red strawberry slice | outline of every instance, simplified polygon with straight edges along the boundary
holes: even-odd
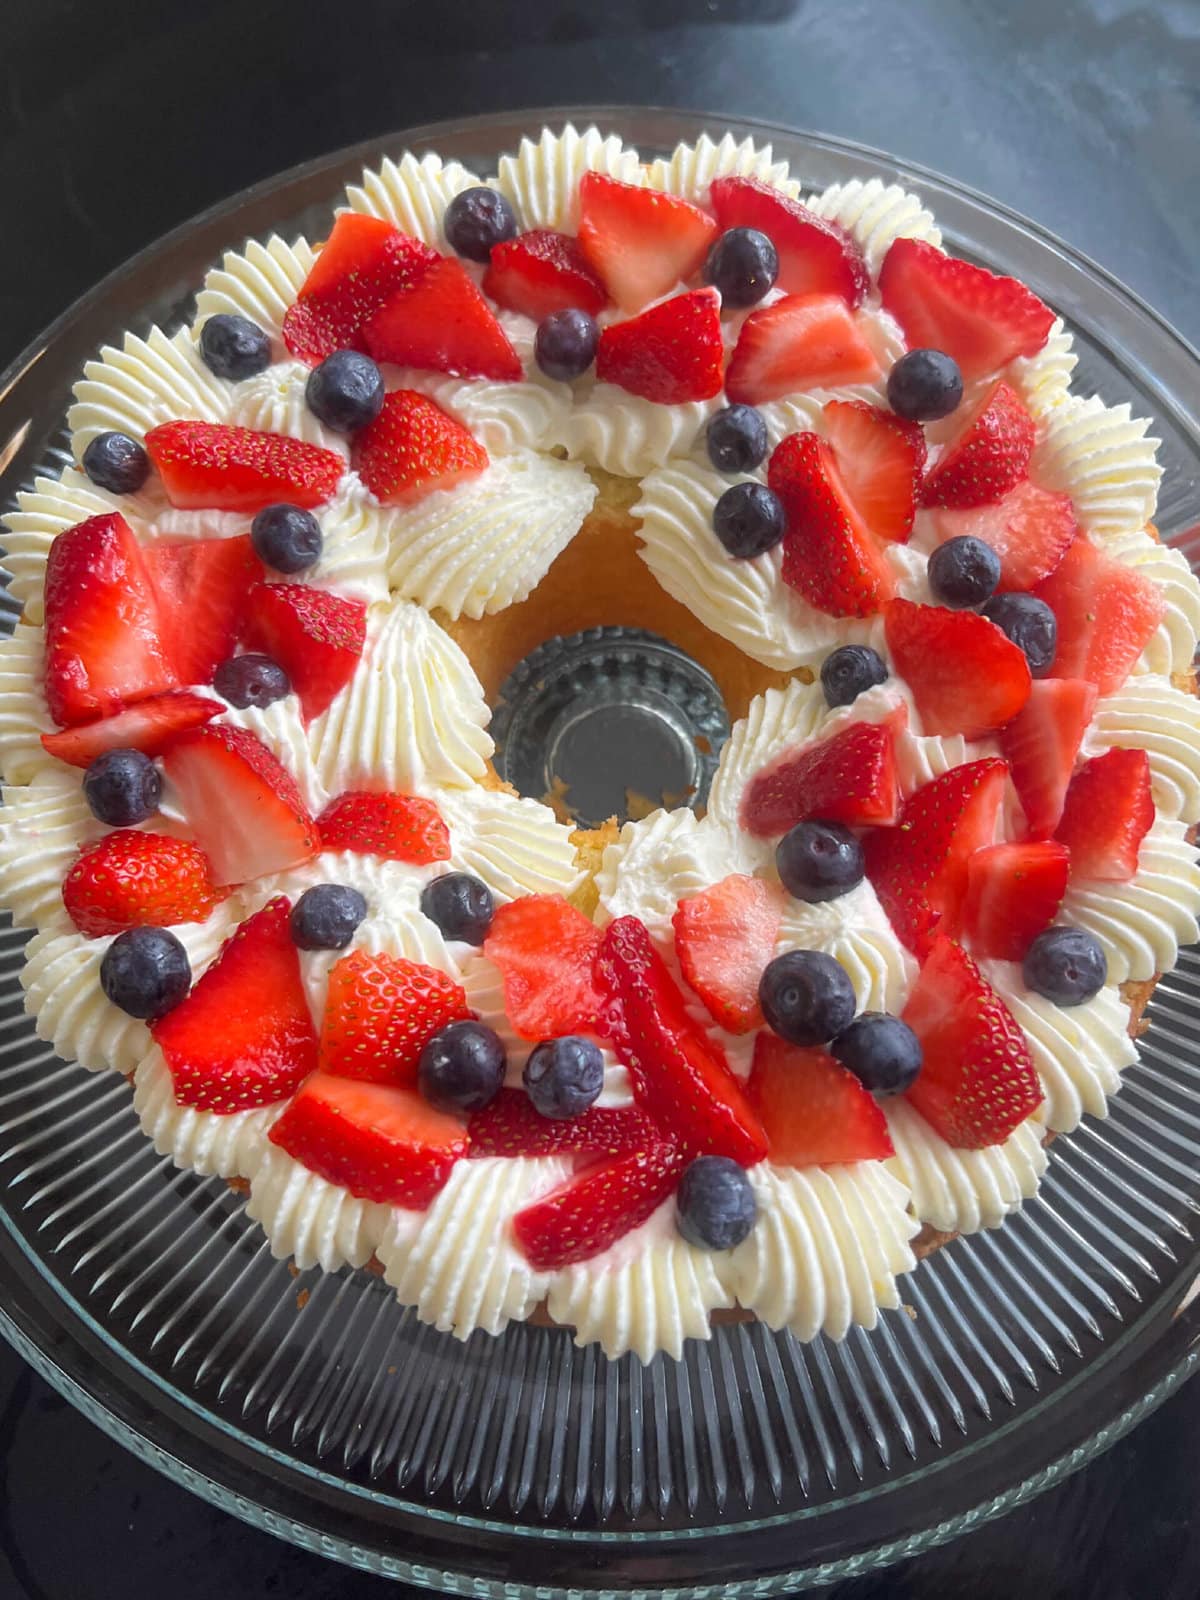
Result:
[[[473,1158],[498,1157],[510,1158],[561,1155],[607,1157],[626,1155],[655,1148],[664,1141],[662,1133],[647,1113],[633,1106],[614,1108],[593,1106],[579,1116],[565,1119],[544,1117],[538,1112],[527,1094],[521,1089],[503,1089],[485,1109],[472,1115],[469,1124],[470,1154]]]
[[[664,301],[627,321],[611,324],[602,330],[597,348],[596,377],[656,403],[670,404],[709,399],[721,392],[724,350],[720,331],[719,297],[714,289],[702,289]]]
[[[1004,1142],[1037,1108],[1044,1096],[1025,1036],[999,995],[987,984],[972,958],[954,940],[942,936],[934,942],[902,1014],[922,1042],[924,1065],[906,1097],[948,1144],[962,1148],[977,1149]]]
[[[967,892],[961,913],[961,929],[975,956],[1018,962],[1023,960],[1034,939],[1053,921],[1066,890],[1070,855],[1065,847],[1051,840],[1015,843],[1000,843],[978,850],[969,858]]]
[[[323,851],[344,850],[420,865],[447,859],[450,854],[450,833],[435,802],[423,797],[387,792],[347,791],[332,800],[316,820]]]
[[[241,883],[300,864],[317,853],[320,845],[317,829],[307,811],[292,776],[250,731],[225,724],[210,724],[181,734],[162,757],[165,773],[175,787],[188,822],[212,863],[214,882],[220,885]]]
[[[593,981],[592,964],[602,937],[587,917],[560,896],[536,895],[521,897],[497,909],[483,946],[483,954],[499,968],[503,978],[506,1011],[517,1032],[530,1041],[595,1030],[602,999]]]
[[[879,375],[879,363],[845,301],[835,294],[791,295],[749,314],[743,324],[726,375],[725,386],[729,401],[756,405],[807,390],[828,389],[869,382]]]
[[[1084,679],[1044,679],[1033,681],[1025,707],[1002,732],[1001,746],[1033,838],[1051,837],[1057,827],[1084,732],[1090,722],[1097,696],[1096,686]]]
[[[764,1025],[757,991],[764,968],[773,956],[783,909],[778,892],[764,880],[733,873],[698,894],[678,903],[673,919],[676,952],[684,978],[703,1001],[714,1021],[732,1033],[742,1034]]]
[[[697,274],[718,227],[704,211],[680,198],[588,170],[580,182],[579,248],[618,306],[626,312],[635,312]]]
[[[934,246],[919,240],[897,239],[888,250],[878,278],[884,308],[899,321],[909,348],[935,348],[953,356],[968,381],[997,371],[1015,358],[1035,355],[1045,343],[1054,320],[1052,311],[1019,281],[948,256]]]
[[[757,1036],[747,1092],[767,1134],[770,1159],[777,1165],[800,1167],[886,1159],[895,1154],[883,1110],[855,1075],[823,1050],[797,1047],[766,1031]]]
[[[86,767],[100,754],[115,748],[132,748],[152,756],[160,754],[178,733],[205,723],[225,709],[220,701],[185,691],[173,691],[138,703],[109,717],[41,737],[42,744],[51,756],[77,767]]]
[[[167,1063],[178,1102],[193,1109],[228,1114],[278,1102],[290,1095],[317,1066],[317,1042],[301,977],[298,954],[289,931],[290,902],[281,895],[241,924],[181,1004],[150,1027]]]
[[[467,1154],[466,1132],[459,1121],[435,1109],[416,1092],[388,1085],[355,1081],[318,1071],[306,1081],[269,1133],[270,1140],[316,1175],[362,1199],[420,1211],[429,1206],[444,1186],[456,1162]]]
[[[1007,777],[1006,764],[997,758],[986,758],[957,767],[919,787],[903,804],[896,827],[874,830],[863,840],[867,873],[896,934],[906,946],[919,954],[927,947],[943,918],[953,927],[966,889],[970,854],[993,842],[996,821]]]
[[[1136,873],[1140,845],[1155,818],[1148,757],[1144,749],[1114,748],[1086,762],[1071,780],[1055,838],[1069,848],[1071,878],[1106,881],[1128,881]]]
[[[411,287],[439,257],[438,252],[381,219],[346,211],[338,216],[293,304],[286,313],[282,329],[284,342],[294,357],[315,365],[340,348],[363,349],[362,330],[365,324],[393,294]]]
[[[612,1040],[620,1059],[628,1069],[637,1102],[693,1154],[720,1153],[749,1167],[766,1154],[766,1137],[741,1085],[728,1066],[723,1052],[693,1017],[644,925],[631,916],[616,919],[605,931],[595,963],[596,982],[605,997],[602,1031]]]
[[[490,464],[487,452],[462,425],[429,398],[415,391],[402,389],[388,393],[378,417],[358,433],[355,442],[355,466],[364,484],[384,504],[412,503],[437,490],[445,490],[479,475]]]
[[[882,723],[851,722],[825,739],[796,751],[786,752],[755,775],[745,791],[740,810],[740,825],[755,837],[768,838],[782,834],[797,823],[812,818],[853,826],[894,824],[900,803],[895,754],[895,736],[908,720],[903,708]]]
[[[45,581],[45,694],[50,715],[59,726],[78,724],[121,711],[125,702],[138,701],[176,687],[179,683],[142,550],[122,516],[114,513],[93,517],[57,535],[49,550]]]
[[[909,684],[925,735],[959,734],[975,739],[999,728],[1016,716],[1028,701],[1032,681],[1025,653],[994,624],[977,613],[923,605],[897,598],[886,608],[885,637],[895,671]]]
[[[333,495],[345,467],[341,456],[335,452],[288,436],[224,424],[186,420],[163,423],[146,434],[145,445],[173,507],[188,509],[216,509],[254,513],[275,502],[287,502],[307,509],[321,505]]]
[[[158,602],[164,635],[182,682],[189,684],[209,684],[216,669],[232,653],[245,623],[249,590],[266,575],[248,534],[224,539],[205,539],[149,546],[144,555]]]
[[[579,242],[570,236],[547,229],[530,231],[493,247],[482,285],[484,292],[502,306],[538,321],[559,310],[577,308],[594,316],[608,303],[604,284],[590,266]]]
[[[459,260],[444,258],[426,269],[415,285],[391,297],[365,325],[364,337],[367,350],[374,359],[414,368],[444,372],[463,377],[485,377],[503,381],[519,381],[524,377],[520,359],[478,288]]]
[[[535,1271],[552,1271],[595,1257],[649,1218],[675,1190],[687,1158],[673,1145],[661,1144],[653,1148],[620,1156],[589,1167],[552,1193],[515,1214],[512,1227],[519,1247]]]
[[[937,509],[931,513],[931,521],[940,543],[966,534],[981,539],[994,549],[1001,562],[1000,591],[1029,590],[1057,567],[1078,531],[1071,496],[1046,491],[1027,480],[1020,482],[1000,500],[989,505],[959,510]]]
[[[298,696],[305,723],[320,715],[350,680],[364,649],[366,628],[366,603],[300,584],[265,584],[255,587],[249,598],[245,643],[249,649],[262,651],[283,666]]]
[[[830,401],[823,409],[825,433],[832,448],[842,482],[864,525],[878,538],[903,543],[911,536],[919,486],[926,459],[926,445],[921,426],[861,401]]]
[[[861,250],[847,232],[757,179],[741,177],[721,177],[711,184],[711,203],[722,229],[747,226],[768,235],[779,254],[778,287],[790,294],[836,294],[851,306],[859,305],[869,286],[869,275]]]
[[[1157,584],[1134,569],[1108,556],[1081,536],[1071,546],[1054,572],[1037,587],[1036,594],[1053,609],[1057,622],[1057,650],[1052,670],[1056,676],[1088,678],[1103,696],[1120,688],[1163,620],[1166,609],[1165,595]]]
[[[471,1016],[463,989],[447,973],[426,964],[359,949],[336,961],[329,974],[326,1005],[320,1036],[320,1063],[322,1070],[341,1077],[416,1088],[419,1058],[426,1042],[444,1025]]]
[[[894,593],[895,581],[883,551],[866,528],[850,500],[829,445],[814,433],[798,433],[785,437],[773,453],[768,466],[768,484],[783,501],[787,526],[783,545],[782,576],[811,606],[832,616],[868,617],[878,612]]]
[[[1000,380],[984,393],[964,417],[961,426],[925,480],[922,492],[923,505],[953,508],[972,508],[1003,500],[1027,474],[1036,436],[1035,422],[1013,387]]]
[[[64,880],[62,894],[66,910],[79,931],[91,937],[118,933],[136,926],[165,926],[203,920],[230,892],[213,884],[209,859],[195,843],[167,836],[125,828],[111,833],[83,848]]]

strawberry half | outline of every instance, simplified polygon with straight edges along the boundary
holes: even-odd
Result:
[[[1155,818],[1148,757],[1144,749],[1114,748],[1086,762],[1071,780],[1055,837],[1069,848],[1071,877],[1090,880],[1128,881],[1136,874],[1140,845]]]
[[[669,405],[712,398],[721,391],[724,350],[721,336],[719,297],[714,289],[703,289],[673,297],[624,322],[610,324],[601,331],[596,356],[596,377],[652,401]]]
[[[664,1141],[661,1131],[645,1112],[633,1106],[614,1108],[593,1106],[579,1116],[564,1119],[543,1117],[523,1089],[502,1089],[487,1107],[471,1116],[469,1123],[470,1155],[474,1158],[497,1157],[511,1158],[562,1155],[601,1157],[626,1155],[655,1148]]]
[[[298,696],[305,723],[320,715],[350,680],[364,649],[366,629],[366,603],[300,584],[265,584],[257,586],[249,596],[245,641],[248,649],[263,651],[284,668]]]
[[[570,236],[547,229],[529,231],[493,247],[482,285],[484,292],[500,305],[539,322],[548,315],[564,309],[577,308],[595,317],[608,301],[604,284],[592,269],[579,242]]]
[[[635,312],[696,275],[718,230],[712,218],[689,202],[653,189],[626,183],[594,171],[586,171],[580,182],[579,248],[618,306],[626,312]]]
[[[89,937],[114,934],[136,926],[166,926],[203,920],[230,892],[213,884],[209,859],[195,843],[173,837],[124,828],[108,834],[82,849],[63,882],[63,903],[76,928]]]
[[[1052,836],[1058,824],[1083,735],[1090,721],[1097,697],[1095,685],[1083,679],[1043,679],[1033,681],[1026,705],[1002,732],[1001,746],[1032,837],[1041,838]]]
[[[490,464],[487,452],[461,424],[429,398],[413,390],[400,389],[387,394],[378,416],[355,436],[354,463],[362,482],[384,504],[410,504],[437,490],[444,490],[478,476]]]
[[[595,1031],[602,998],[593,980],[593,963],[602,936],[586,916],[558,895],[523,896],[497,909],[482,948],[484,954],[502,973],[506,1011],[517,1032],[531,1040]]]
[[[878,376],[880,364],[843,299],[833,294],[791,295],[747,315],[725,377],[726,392],[731,402],[757,405],[810,389],[827,389],[868,382]]]
[[[253,513],[279,501],[307,508],[319,507],[333,495],[344,470],[343,458],[335,452],[288,436],[224,424],[186,420],[163,423],[148,432],[144,444],[172,506],[185,509],[215,509]]]
[[[460,261],[444,257],[425,270],[415,285],[391,297],[364,326],[366,350],[375,360],[466,377],[485,377],[503,381],[520,381],[523,377],[522,365],[506,334]]]
[[[423,797],[387,792],[347,791],[333,799],[316,819],[323,851],[343,850],[373,855],[422,866],[450,857],[450,833],[436,803]]]
[[[783,909],[778,892],[763,880],[733,873],[698,894],[678,903],[673,919],[676,952],[684,978],[703,1001],[711,1016],[720,1026],[737,1035],[764,1025],[757,991],[764,968],[773,956]]]
[[[1120,688],[1163,620],[1167,608],[1162,588],[1147,577],[1104,553],[1081,536],[1075,540],[1053,573],[1037,587],[1036,594],[1052,608],[1057,622],[1057,648],[1052,670],[1055,676],[1088,678],[1103,696]]]
[[[132,748],[152,756],[160,754],[178,733],[203,724],[224,710],[222,702],[185,691],[174,691],[139,702],[126,710],[90,723],[41,736],[41,742],[49,754],[73,766],[85,768],[100,754],[115,748]]]
[[[181,734],[163,756],[164,771],[176,789],[185,817],[212,863],[214,882],[220,885],[238,884],[300,864],[318,853],[320,838],[291,775],[253,734],[244,729],[222,724],[210,724]]]
[[[854,1074],[823,1050],[797,1047],[766,1031],[757,1035],[747,1093],[767,1133],[769,1158],[777,1165],[800,1167],[886,1159],[894,1154],[885,1116],[875,1099]]]
[[[1025,653],[988,619],[973,612],[923,605],[897,598],[888,605],[885,620],[886,641],[895,672],[909,684],[925,735],[959,734],[975,739],[999,728],[1016,716],[1028,701],[1032,680]]]
[[[1037,1108],[1044,1096],[1025,1036],[1004,1003],[961,946],[945,936],[935,940],[902,1014],[922,1042],[923,1066],[906,1097],[947,1143],[960,1148],[977,1149],[1004,1142]]]
[[[556,1190],[516,1214],[512,1226],[519,1247],[534,1271],[553,1271],[596,1256],[645,1221],[674,1192],[687,1159],[671,1144],[660,1144],[653,1148],[625,1155],[589,1167]]]
[[[1033,356],[1044,346],[1054,319],[1052,311],[1019,281],[951,257],[926,242],[900,238],[890,246],[879,273],[879,288],[884,308],[901,324],[909,348],[934,348],[953,356],[968,381],[996,372],[1014,358]]]
[[[300,973],[299,957],[289,931],[290,902],[278,897],[240,925],[182,1003],[150,1026],[154,1038],[164,1054],[179,1104],[198,1110],[227,1114],[274,1103],[292,1094],[317,1065],[317,1042]]]
[[[1066,847],[1051,840],[993,844],[977,851],[969,857],[967,891],[961,914],[961,930],[976,957],[1022,962],[1033,940],[1053,921],[1066,890],[1070,855]]]
[[[248,534],[224,539],[205,539],[149,546],[144,557],[158,602],[162,631],[183,684],[209,684],[218,666],[232,654],[245,623],[249,592],[266,575]]]
[[[852,307],[859,305],[869,286],[869,275],[861,250],[847,232],[759,180],[742,177],[722,177],[714,180],[709,194],[722,231],[734,227],[750,227],[767,235],[775,246],[779,258],[778,287],[790,294],[836,294]]]
[[[926,442],[920,426],[863,401],[831,401],[822,409],[826,437],[832,448],[842,482],[865,527],[878,538],[904,544],[911,536],[920,482],[926,459]]]
[[[329,973],[326,1004],[320,1038],[320,1064],[323,1071],[342,1077],[416,1088],[419,1058],[426,1042],[444,1025],[471,1016],[463,990],[448,974],[427,964],[359,949],[336,961]]]
[[[1003,500],[1017,484],[1027,476],[1036,436],[1035,422],[1013,387],[1001,380],[988,389],[964,415],[961,426],[925,479],[922,494],[923,505],[953,508],[972,508]]]
[[[783,754],[755,775],[746,789],[740,809],[740,825],[755,837],[768,838],[782,834],[797,823],[814,817],[851,826],[890,825],[896,821],[900,799],[895,754],[896,731],[907,719],[903,710],[881,723],[852,722],[817,743]]]
[[[1030,590],[1057,567],[1078,532],[1071,496],[1047,491],[1027,480],[1019,482],[1001,500],[989,505],[963,510],[934,509],[930,517],[939,542],[966,535],[977,537],[992,547],[1001,562],[1000,592]]]

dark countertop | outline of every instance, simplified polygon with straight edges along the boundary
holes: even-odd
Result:
[[[1200,8],[1191,0],[1036,0],[640,0],[462,3],[361,0],[350,10],[291,0],[194,0],[178,8],[153,0],[7,0],[0,74],[0,185],[9,219],[0,256],[0,366],[78,294],[141,246],[205,206],[300,160],[387,130],[456,114],[542,103],[651,103],[751,115],[855,138],[950,173],[1035,218],[1108,266],[1195,341],[1200,341],[1194,263],[1200,256]],[[83,1600],[287,1596],[288,1600],[383,1599],[403,1592],[282,1545],[195,1500],[112,1444],[0,1346],[0,1600]],[[1200,1591],[1200,1388],[1192,1384],[1106,1457],[1031,1506],[947,1549],[835,1590],[837,1600],[970,1595],[975,1600],[1016,1594],[1114,1600],[1146,1594],[1189,1600]]]

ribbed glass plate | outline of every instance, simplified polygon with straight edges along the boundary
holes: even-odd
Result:
[[[953,1536],[1029,1497],[1113,1441],[1191,1371],[1197,1326],[1195,1221],[1200,1198],[1200,956],[1190,951],[1154,995],[1149,1033],[1109,1118],[1056,1143],[1043,1195],[999,1232],[952,1243],[905,1281],[906,1307],[843,1343],[802,1345],[757,1326],[724,1326],[680,1363],[609,1362],[560,1331],[525,1327],[459,1344],[418,1324],[369,1273],[296,1276],[276,1261],[230,1189],[171,1169],[139,1134],[124,1081],[56,1062],[23,1016],[18,978],[23,938],[6,932],[0,955],[0,1329],[81,1409],[146,1459],[246,1520],[359,1567],[455,1593],[516,1597],[585,1594],[769,1595],[868,1568]],[[1185,528],[1200,515],[1200,361],[1166,325],[1104,273],[1024,220],[943,179],[851,145],[763,126],[653,111],[554,111],[413,130],[336,156],[255,189],[155,245],[74,308],[0,382],[0,489],[4,502],[62,447],[61,418],[81,362],[126,328],[179,321],[207,264],[247,236],[302,228],[319,237],[340,185],[385,154],[433,149],[486,173],[528,128],[590,118],[655,154],[706,129],[769,140],[811,187],[874,173],[915,187],[935,210],[951,249],[1020,276],[1066,315],[1082,355],[1076,386],[1155,418],[1166,474],[1161,533],[1188,550]]]

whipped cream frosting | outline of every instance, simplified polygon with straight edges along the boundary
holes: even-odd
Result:
[[[545,129],[537,140],[522,139],[516,154],[499,158],[496,186],[511,202],[524,229],[547,228],[574,234],[579,222],[579,183],[585,171],[596,171],[628,183],[641,184],[647,179],[636,150],[626,149],[616,135],[603,136],[593,125],[581,133],[569,124],[558,135]]]
[[[1079,357],[1074,353],[1072,336],[1066,331],[1061,318],[1056,318],[1043,348],[1033,356],[1017,358],[1009,366],[1010,378],[1030,412],[1039,421],[1069,397],[1072,378]]]
[[[859,1009],[900,1013],[917,972],[917,964],[897,939],[869,881],[865,880],[848,893],[824,903],[810,904],[787,897],[775,954],[795,949],[820,950],[832,956],[846,971],[854,987]]]
[[[832,185],[821,193],[808,197],[804,203],[818,215],[846,229],[860,246],[872,277],[876,276],[891,245],[899,238],[918,239],[940,249],[943,237],[932,215],[916,196],[895,184],[884,184],[878,177]]]
[[[1044,413],[1031,465],[1031,475],[1041,486],[1071,494],[1080,526],[1100,540],[1143,529],[1153,517],[1162,470],[1156,458],[1159,441],[1148,435],[1149,422],[1133,417],[1127,403],[1109,408],[1099,397],[1067,397]]]
[[[758,146],[748,137],[738,141],[727,132],[718,142],[703,133],[694,144],[680,143],[668,158],[655,158],[646,168],[645,181],[651,186],[700,205],[708,203],[713,179],[729,176],[746,177],[765,183],[794,198],[799,196],[799,185],[790,176],[787,161],[775,161],[771,145]]]
[[[176,1100],[171,1075],[161,1051],[155,1045],[138,1065],[134,1075],[134,1106],[142,1128],[160,1155],[169,1156],[177,1167],[224,1179],[248,1178],[257,1171],[267,1151],[269,1130],[282,1111],[282,1104],[222,1114],[183,1106]]]
[[[9,909],[17,926],[38,928],[66,921],[61,887],[81,845],[107,831],[91,814],[75,771],[49,763],[36,772],[30,784],[4,788],[0,816],[0,900]]]
[[[127,333],[120,349],[104,346],[98,359],[85,364],[84,377],[74,386],[75,401],[66,414],[76,461],[81,460],[85,448],[98,433],[114,429],[140,440],[153,426],[182,417],[215,422],[228,420],[228,390],[203,363],[190,332],[184,328],[170,337],[155,326],[144,340],[135,334]]]
[[[1116,746],[1144,749],[1148,755],[1154,804],[1160,817],[1192,823],[1200,822],[1200,699],[1173,686],[1169,679],[1149,673],[1128,679],[1120,690],[1099,700],[1081,749],[1085,756],[1096,755]]]
[[[271,336],[279,350],[284,316],[294,301],[315,259],[315,252],[302,237],[290,243],[274,234],[265,243],[249,240],[242,252],[227,252],[220,266],[208,272],[197,298],[197,331],[211,315],[228,314],[245,316],[260,326]]]
[[[387,158],[378,169],[365,171],[360,184],[347,188],[347,209],[384,218],[405,233],[420,239],[442,252],[450,253],[442,225],[446,207],[457,194],[480,183],[479,178],[456,161],[444,162],[438,155],[430,153],[418,158],[407,152],[397,162]]]
[[[1032,1119],[1022,1123],[1003,1143],[979,1149],[963,1149],[949,1145],[902,1096],[884,1104],[895,1153],[885,1165],[907,1187],[917,1219],[943,1232],[969,1233],[997,1226],[1035,1192],[1048,1164],[1042,1123]]]
[[[1165,616],[1135,667],[1135,672],[1147,672],[1162,676],[1190,673],[1200,634],[1200,584],[1181,551],[1161,543],[1142,530],[1113,536],[1106,544],[1106,553],[1132,567],[1159,586],[1165,603]]]
[[[273,1255],[280,1259],[291,1258],[300,1271],[316,1266],[329,1273],[347,1265],[362,1268],[374,1255],[397,1208],[362,1199],[314,1174],[276,1145],[267,1143],[250,1179],[251,1189],[245,1212],[264,1229]]]
[[[19,621],[10,636],[0,641],[0,778],[11,784],[27,784],[49,759],[40,739],[40,734],[53,728],[43,692],[45,643],[44,628]]]

